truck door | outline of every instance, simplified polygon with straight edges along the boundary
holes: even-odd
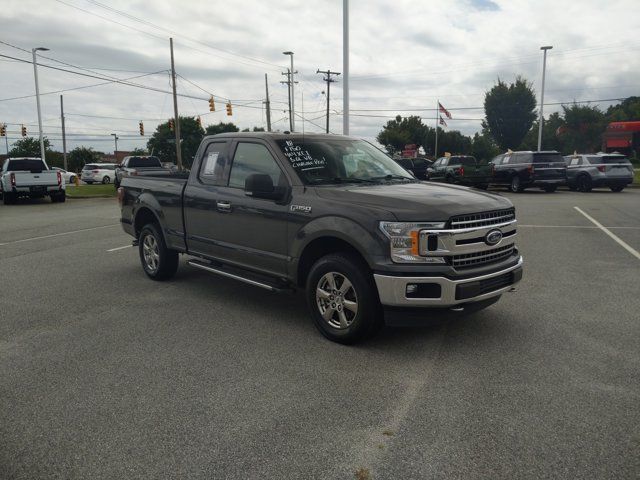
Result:
[[[270,176],[275,186],[283,187],[289,185],[287,177],[267,143],[256,139],[234,141],[230,149],[233,153],[228,172],[228,179],[225,185],[217,186],[206,234],[209,246],[206,253],[211,256],[247,268],[275,275],[286,275],[288,258],[287,239],[287,222],[289,214],[289,206],[273,200],[257,198],[247,196],[244,189],[246,177],[253,174],[265,174]]]

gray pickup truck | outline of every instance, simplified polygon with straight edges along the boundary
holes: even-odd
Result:
[[[472,312],[489,306],[521,279],[523,261],[516,246],[516,217],[511,202],[500,196],[453,185],[441,185],[419,181],[370,143],[352,137],[313,134],[233,133],[204,137],[189,173],[176,173],[166,176],[125,176],[118,191],[123,229],[134,238],[145,274],[157,281],[171,278],[178,268],[179,254],[189,255],[189,265],[272,291],[304,289],[312,319],[320,332],[333,341],[350,344],[372,334],[384,323],[426,322],[437,313],[450,310]]]

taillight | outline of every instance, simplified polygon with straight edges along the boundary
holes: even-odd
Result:
[[[10,183],[12,187],[15,187],[16,185],[15,175],[14,173],[10,173]]]
[[[527,168],[529,174],[533,174],[535,171],[534,167],[533,165],[529,165]]]
[[[458,172],[460,176],[464,176],[464,167],[460,167],[459,170],[459,172]]]
[[[99,173],[99,170],[93,170],[92,173]]]
[[[125,192],[123,187],[119,187],[117,191],[117,199],[120,206],[122,207],[124,203]]]
[[[606,166],[604,165],[598,165],[597,167],[598,171],[602,172],[603,173],[605,172],[606,168]]]
[[[60,187],[62,183],[62,176],[60,171],[57,171],[57,182]]]

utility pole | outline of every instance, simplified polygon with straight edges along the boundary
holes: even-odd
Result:
[[[117,134],[113,133],[109,134],[114,137],[115,145],[114,155],[115,159],[115,163],[118,163],[117,155],[118,147],[118,138]]]
[[[290,79],[289,77],[290,85],[290,91],[291,101],[290,99],[291,107],[291,119],[292,117],[291,126],[291,132],[295,132],[295,103],[294,84],[297,83],[294,78],[294,75],[298,73],[294,68],[294,59],[293,61],[294,52],[290,51],[286,51],[282,54],[290,56],[291,65],[290,72]]]
[[[279,82],[286,85],[287,83],[288,89],[288,98],[289,114],[290,132],[293,132],[293,119],[292,115],[291,92],[291,73],[290,69],[287,69],[287,72],[282,72],[282,75],[286,75],[288,80]]]
[[[543,50],[543,66],[542,79],[541,98],[540,111],[539,126],[538,139],[537,150],[541,152],[542,134],[542,130],[544,119],[543,115],[544,97],[545,80],[546,68],[546,64],[547,50],[554,48],[551,46],[544,46],[539,49]]]
[[[266,106],[266,113],[267,131],[271,133],[271,125],[270,106],[269,93],[268,86],[267,75],[265,72],[265,80],[266,98],[265,102],[264,102]]]
[[[439,117],[439,100],[437,100],[435,112],[435,139],[434,156],[434,160],[435,162],[438,158],[438,139]]]
[[[42,161],[46,161],[45,158],[45,149],[43,136],[42,123],[41,110],[39,88],[37,66],[37,51],[47,51],[50,49],[43,47],[36,48],[32,48],[33,63],[35,83],[36,96],[37,106],[38,122],[39,130],[39,140],[40,144],[41,156]]]
[[[326,133],[329,133],[329,123],[330,101],[330,84],[336,82],[331,77],[332,74],[337,76],[341,74],[340,72],[333,72],[329,69],[326,71],[321,71],[318,69],[316,73],[321,73],[327,75],[323,79],[327,84],[327,93],[326,126]]]
[[[63,153],[63,166],[64,170],[68,170],[67,158],[66,143],[66,137],[65,122],[63,102],[63,95],[60,95],[61,120],[62,130]]]
[[[343,135],[349,135],[349,0],[343,0],[343,70],[344,74],[343,81]]]
[[[173,39],[170,38],[171,67],[172,83],[172,87],[174,110],[174,125],[176,148],[176,155],[178,172],[183,170],[182,163],[181,149],[180,138],[180,125],[179,120],[177,99],[176,86],[176,77],[174,61],[173,43]]]

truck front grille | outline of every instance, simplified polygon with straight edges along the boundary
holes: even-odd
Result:
[[[455,255],[450,257],[452,266],[456,268],[461,268],[474,266],[496,262],[508,257],[513,253],[515,247],[514,243],[509,245],[490,250],[474,253]]]
[[[500,210],[452,217],[450,221],[450,229],[456,229],[479,228],[503,223],[515,220],[515,208],[509,208],[511,209]]]

